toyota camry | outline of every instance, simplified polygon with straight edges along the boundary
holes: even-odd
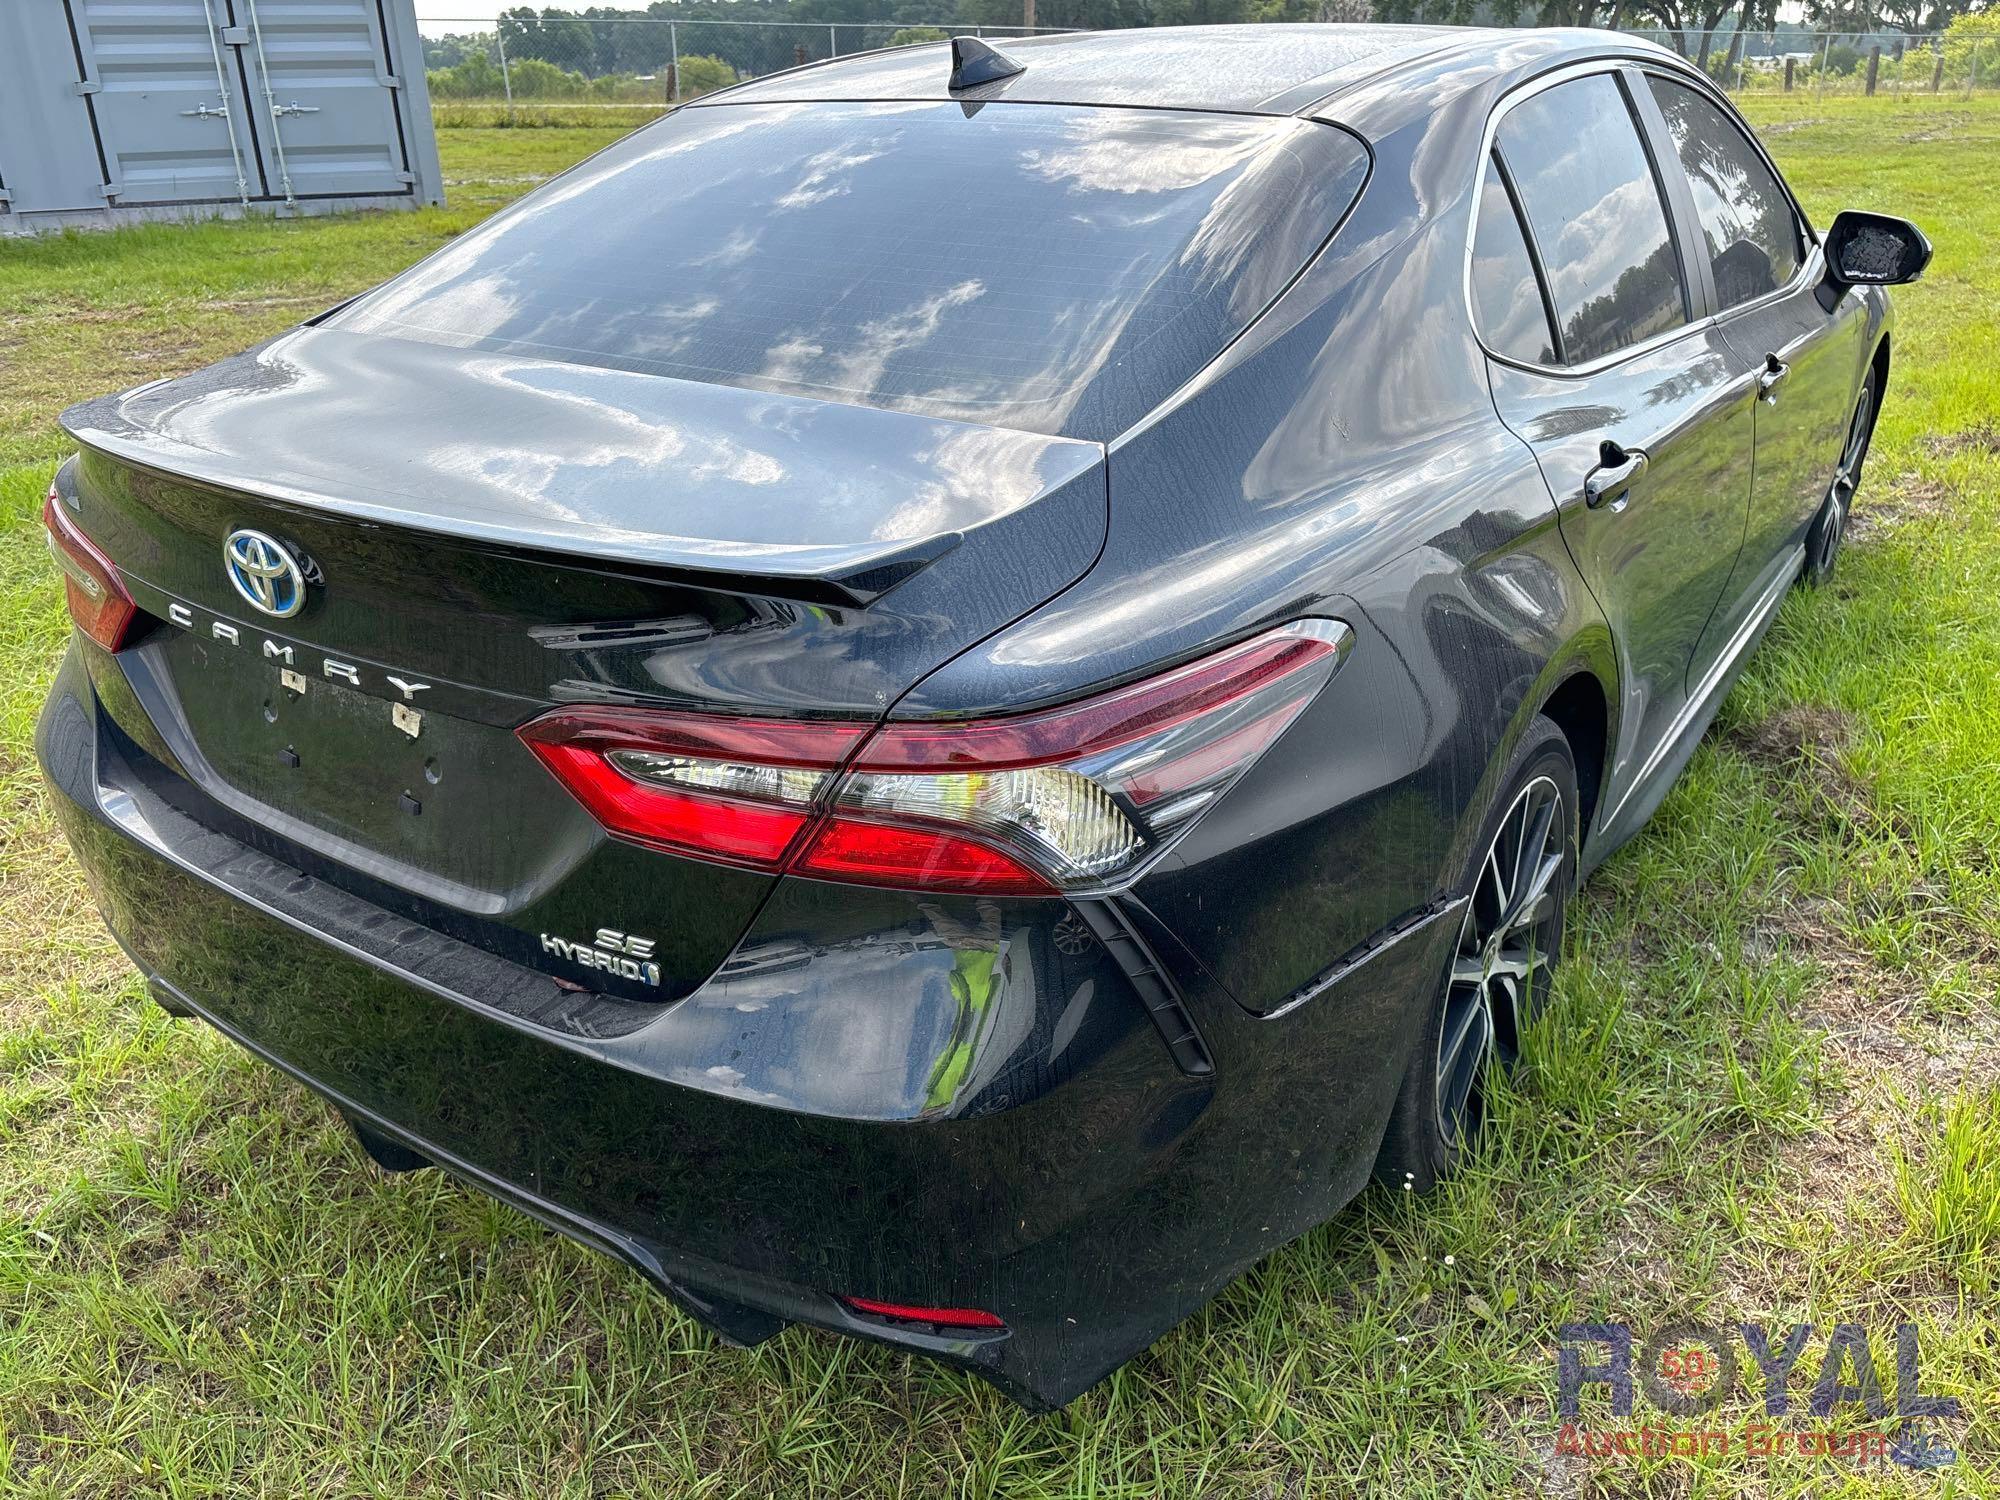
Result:
[[[1850,211],[1817,229],[1725,97],[1674,54],[1614,33],[1279,25],[926,44],[796,69],[701,99],[640,130],[385,284],[219,365],[76,406],[44,515],[76,628],[37,734],[55,805],[108,922],[166,1010],[205,1022],[326,1096],[385,1168],[440,1167],[626,1262],[718,1336],[748,1346],[801,1322],[956,1362],[1032,1406],[1066,1402],[1379,1176],[1423,1190],[1465,1157],[1560,958],[1571,892],[1660,802],[1790,587],[1832,570],[1894,355],[1885,285],[1915,278],[1930,246],[1906,221]]]

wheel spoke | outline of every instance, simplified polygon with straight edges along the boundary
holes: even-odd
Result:
[[[1551,960],[1546,952],[1537,949],[1525,954],[1513,954],[1503,951],[1493,959],[1490,968],[1491,975],[1523,979],[1535,970],[1548,967]]]
[[[1488,852],[1486,867],[1487,878],[1491,884],[1494,900],[1493,909],[1496,916],[1505,910],[1510,900],[1510,891],[1502,873],[1497,840],[1495,847]]]
[[[1564,862],[1563,855],[1558,852],[1546,855],[1535,871],[1532,879],[1521,893],[1518,902],[1504,913],[1496,929],[1504,933],[1510,933],[1528,923],[1550,890]]]

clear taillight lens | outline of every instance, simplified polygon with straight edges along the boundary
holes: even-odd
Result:
[[[872,876],[845,853],[855,840],[836,831],[843,820],[952,833],[1002,852],[1049,889],[1078,890],[1115,882],[1187,826],[1253,763],[1332,675],[1349,634],[1338,621],[1296,622],[1168,674],[1042,713],[971,723],[887,723],[863,745],[835,793],[834,822],[801,854],[799,869],[866,881]],[[921,871],[900,870],[892,883],[929,884]]]
[[[923,889],[1025,894],[1088,890],[1120,881],[1183,830],[1245,772],[1333,675],[1350,637],[1335,620],[1307,620],[1288,625],[1173,672],[1055,709],[999,720],[886,723],[869,736],[863,725],[731,721],[630,710],[564,710],[527,725],[521,736],[607,828],[637,842],[698,857],[854,882]]]
[[[63,575],[68,610],[77,627],[106,650],[119,650],[138,611],[112,565],[72,519],[53,485],[45,498],[44,518],[49,554]]]

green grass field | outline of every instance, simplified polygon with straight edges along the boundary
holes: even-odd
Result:
[[[1896,364],[1849,551],[1834,588],[1794,598],[1657,822],[1586,888],[1558,994],[1472,1170],[1429,1201],[1373,1190],[1059,1416],[1028,1417],[968,1377],[802,1329],[747,1354],[722,1348],[624,1271],[433,1173],[380,1176],[316,1098],[201,1029],[156,1011],[98,922],[41,801],[30,724],[68,630],[41,544],[37,506],[62,444],[52,415],[76,398],[191,368],[271,333],[402,266],[615,132],[577,129],[444,131],[451,208],[416,215],[158,228],[0,246],[0,1495],[1162,1495],[1990,1494],[2000,1490],[2000,286],[2000,100],[1820,101],[1752,100],[1750,109],[1818,219],[1850,204],[1910,213],[1934,234],[1938,255],[1926,283],[1901,294]],[[1794,1383],[1810,1386],[1830,1323],[1866,1323],[1885,1386],[1894,1390],[1893,1324],[1920,1327],[1925,1392],[1959,1397],[1965,1415],[1940,1427],[1959,1461],[1937,1474],[1824,1458],[1586,1459],[1555,1452],[1555,1330],[1566,1321],[1728,1322],[1819,1324]],[[1750,1379],[1706,1425],[1739,1429],[1764,1411]],[[1856,1408],[1779,1427],[1889,1430]]]

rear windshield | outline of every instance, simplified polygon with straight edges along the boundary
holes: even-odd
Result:
[[[416,340],[819,397],[1068,436],[1105,439],[1131,426],[1255,318],[1330,234],[1365,178],[1365,154],[1353,138],[1325,124],[1286,119],[1038,104],[823,103],[691,107],[637,133],[342,312],[332,326]]]

